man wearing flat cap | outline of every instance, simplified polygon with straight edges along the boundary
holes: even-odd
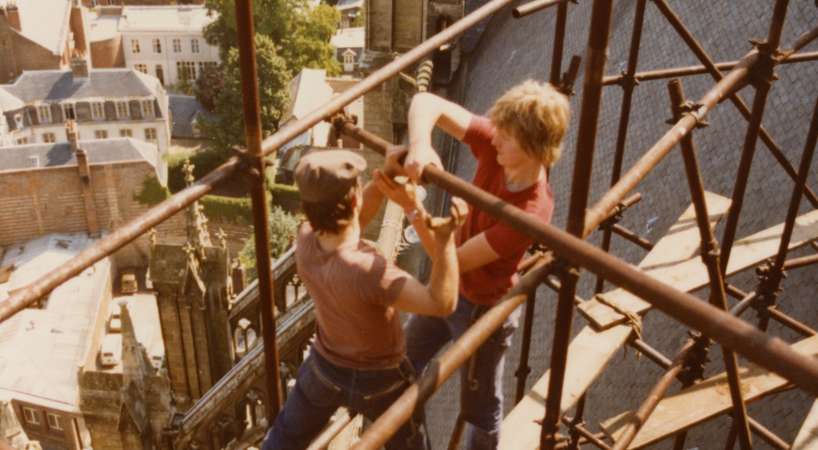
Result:
[[[462,201],[454,201],[450,218],[425,218],[435,239],[430,280],[426,286],[390,262],[374,248],[360,239],[361,231],[377,212],[384,197],[374,182],[361,189],[359,177],[366,166],[364,159],[349,150],[313,151],[302,158],[296,169],[295,176],[307,221],[300,226],[296,239],[296,261],[298,273],[315,303],[317,330],[315,342],[306,361],[300,367],[294,389],[265,439],[262,450],[303,449],[316,437],[339,406],[345,406],[374,420],[414,381],[414,371],[407,359],[403,332],[398,315],[399,310],[425,315],[446,316],[455,309],[459,281],[455,243],[453,232],[462,222],[466,209]],[[414,417],[385,445],[387,449],[426,449],[420,417]],[[387,155],[385,170],[391,172],[401,170],[394,151]],[[384,176],[377,170],[376,177]]]

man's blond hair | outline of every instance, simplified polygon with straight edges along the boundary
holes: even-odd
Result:
[[[494,125],[515,138],[524,151],[542,161],[546,167],[551,167],[560,158],[562,141],[567,130],[570,117],[570,105],[567,97],[550,84],[527,80],[510,89],[494,103],[489,112],[489,116]]]

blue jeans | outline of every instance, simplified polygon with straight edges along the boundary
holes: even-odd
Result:
[[[506,320],[487,340],[479,349],[476,354],[471,378],[468,364],[461,369],[461,385],[464,389],[461,401],[461,414],[469,425],[466,437],[466,449],[471,450],[496,449],[499,441],[499,432],[503,414],[503,391],[502,386],[505,352],[511,344],[512,336],[518,325],[520,313],[519,307]],[[461,296],[455,312],[447,318],[441,318],[413,315],[406,324],[407,354],[417,373],[421,373],[431,359],[448,341],[458,339],[486,307],[476,305]]]
[[[326,360],[313,348],[308,358],[299,368],[295,387],[265,438],[262,450],[304,449],[320,433],[339,406],[346,406],[353,412],[361,413],[370,420],[376,420],[403,392],[414,380],[414,371],[408,361],[404,360],[399,367],[379,370],[359,370],[339,367]],[[422,410],[399,430],[386,445],[387,450],[426,449],[425,435],[421,432]]]

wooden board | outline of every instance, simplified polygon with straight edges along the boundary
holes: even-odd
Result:
[[[722,373],[700,383],[661,400],[654,412],[648,419],[631,444],[628,449],[637,449],[658,441],[730,410],[732,405],[726,374]],[[788,383],[785,379],[763,368],[753,365],[740,369],[741,385],[746,403],[757,400]],[[618,439],[625,424],[633,419],[634,411],[629,411],[602,422],[602,427],[614,440]],[[804,355],[814,356],[818,354],[818,336],[814,336],[798,342],[792,346],[793,350]]]
[[[646,273],[660,279],[668,279],[670,284],[677,288],[688,290],[678,282],[686,279],[685,264],[697,269],[700,264],[700,235],[696,223],[694,206],[691,204],[682,214],[676,222],[637,266]],[[593,324],[601,329],[624,321],[622,315],[595,298],[581,305],[578,310]],[[707,191],[705,195],[711,226],[715,226],[726,214],[731,203],[730,199]],[[635,309],[647,303],[621,288],[599,295],[607,301],[617,305],[629,305],[633,302],[637,302]],[[679,273],[675,280],[670,280],[670,275]]]
[[[784,224],[780,224],[739,240],[734,244],[727,270],[729,276],[754,266],[764,260],[773,256],[777,253]],[[697,255],[684,260],[679,260],[674,264],[666,258],[657,262],[644,263],[639,266],[647,273],[663,282],[683,291],[692,291],[708,284],[709,280],[706,268]],[[818,210],[814,210],[797,218],[789,248],[791,249],[799,247],[818,237]],[[648,302],[622,289],[618,289],[600,295],[608,303],[615,304],[618,308],[638,314],[643,313],[651,307]],[[597,327],[604,328],[624,321],[623,315],[608,307],[601,308],[600,302],[592,299],[593,304],[581,308],[585,316]]]
[[[805,420],[792,445],[791,450],[818,450],[818,401],[813,404],[813,405]]]
[[[562,413],[570,409],[603,371],[614,355],[625,343],[633,331],[631,327],[626,325],[618,325],[599,332],[589,326],[582,329],[569,345],[567,369],[561,407]],[[550,372],[549,370],[535,384],[528,393],[505,418],[501,428],[499,449],[533,449],[539,447],[540,425],[534,421],[543,419]],[[671,232],[659,241],[640,266],[644,264],[657,266],[671,262],[688,259],[698,254],[700,240],[694,214],[692,204],[671,228]],[[728,209],[731,200],[708,192],[706,199],[711,211],[711,223],[715,225]],[[601,308],[611,309],[598,303]]]
[[[630,326],[619,325],[600,332],[585,326],[569,346],[568,362],[562,400],[561,410],[563,413],[575,405],[579,398],[602,372],[618,349],[623,346],[633,331]],[[535,449],[539,446],[540,426],[534,420],[542,420],[545,412],[545,400],[548,389],[550,370],[534,384],[532,388],[505,418],[501,427],[499,449],[504,450]]]

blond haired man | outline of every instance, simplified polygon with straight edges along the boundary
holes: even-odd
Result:
[[[551,85],[528,80],[512,88],[496,101],[486,117],[476,115],[456,104],[430,94],[419,94],[414,97],[409,112],[409,151],[405,164],[406,173],[416,182],[426,164],[442,165],[431,144],[431,132],[435,126],[468,145],[478,163],[472,183],[546,222],[550,221],[553,210],[553,195],[547,179],[547,169],[559,159],[562,141],[569,123],[570,111],[568,99]],[[475,318],[498,301],[518,279],[516,268],[533,240],[480,210],[470,208],[466,221],[459,231],[457,255],[461,274],[458,304],[454,314],[446,318],[412,316],[406,327],[408,357],[419,372],[443,345],[463,334]],[[509,346],[520,315],[518,310],[490,337],[478,351],[470,374],[463,370],[462,384],[469,389],[462,398],[462,413],[468,425],[467,449],[492,449],[497,447],[503,410],[502,382],[505,351]],[[422,211],[422,206],[407,190],[384,177],[376,179],[383,192],[406,210],[427,251],[434,248],[434,240],[416,211]]]

